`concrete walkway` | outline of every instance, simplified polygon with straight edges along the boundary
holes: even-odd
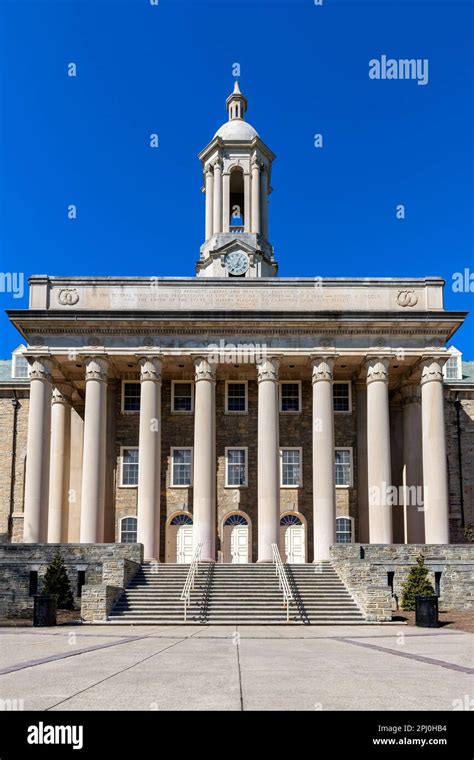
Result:
[[[283,627],[279,626],[133,627],[72,626],[47,629],[19,628],[0,628],[0,700],[22,700],[24,710],[129,710],[203,710],[252,710],[256,709],[311,710],[450,710],[474,697],[474,635],[462,632],[390,626]]]

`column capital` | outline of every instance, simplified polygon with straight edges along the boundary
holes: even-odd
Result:
[[[26,356],[29,366],[29,380],[41,380],[49,382],[52,380],[51,375],[53,364],[50,358],[46,356]]]
[[[162,359],[156,356],[148,355],[139,357],[140,375],[140,382],[151,380],[157,382],[161,382],[161,378],[163,363]]]
[[[423,356],[419,364],[419,368],[421,371],[421,385],[425,385],[426,383],[434,381],[439,382],[443,382],[444,379],[442,370],[444,365],[448,360],[450,356]]]
[[[204,173],[206,177],[213,177],[213,166],[212,164],[208,164],[205,169]]]
[[[266,357],[257,361],[258,382],[269,381],[277,382],[278,378],[280,362],[278,358],[274,357]]]
[[[195,376],[195,383],[204,380],[209,381],[215,383],[216,379],[216,375],[217,367],[216,363],[210,361],[208,357],[201,357],[194,358]]]
[[[334,355],[321,355],[319,356],[311,356],[312,378],[312,383],[320,381],[333,381],[333,371],[336,358]]]
[[[86,369],[85,378],[86,382],[90,380],[98,380],[103,382],[107,382],[108,362],[107,357],[94,355],[85,357],[85,365]]]
[[[52,405],[57,404],[71,405],[72,401],[72,396],[74,389],[72,385],[68,383],[60,383],[53,388],[52,395]]]
[[[219,156],[214,162],[213,167],[214,171],[219,170],[217,171],[222,171],[223,166],[223,162],[221,158]]]
[[[380,381],[388,383],[388,372],[390,364],[390,358],[376,355],[372,356],[368,355],[365,360],[365,366],[367,370],[367,385],[375,381]]]

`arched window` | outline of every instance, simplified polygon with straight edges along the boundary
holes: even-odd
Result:
[[[137,543],[137,517],[126,517],[121,519],[121,523],[120,530],[121,535],[120,539],[121,543]]]
[[[177,515],[171,520],[170,525],[190,525],[194,524],[192,518],[188,515],[184,514],[181,514]]]
[[[230,218],[229,223],[231,229],[243,228],[245,224],[244,213],[245,200],[244,199],[244,178],[243,171],[240,167],[236,167],[231,171],[230,178]]]
[[[337,517],[336,520],[336,543],[342,544],[351,543],[353,542],[353,522],[352,518],[348,517]]]
[[[244,526],[249,525],[247,521],[243,516],[238,514],[234,514],[227,518],[224,524],[226,526],[242,525]]]
[[[293,514],[288,514],[290,515],[285,515],[281,518],[280,522],[280,526],[285,526],[296,525],[301,526],[302,524],[300,518]]]

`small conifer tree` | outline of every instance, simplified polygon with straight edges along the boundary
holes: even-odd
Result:
[[[432,585],[428,577],[428,569],[425,564],[424,557],[421,553],[416,559],[417,565],[412,567],[409,572],[406,582],[402,584],[402,591],[401,608],[406,611],[415,610],[415,599],[416,595],[432,595],[435,593]]]
[[[74,602],[70,584],[64,561],[61,555],[57,553],[47,568],[45,576],[43,593],[55,595],[58,597],[57,605],[58,609],[63,609],[70,610],[74,609]]]

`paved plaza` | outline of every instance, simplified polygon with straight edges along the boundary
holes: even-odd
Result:
[[[13,699],[26,710],[277,710],[441,710],[468,709],[474,696],[474,635],[462,631],[373,625],[369,626],[294,627],[274,626],[114,626],[76,626],[52,628],[0,628],[0,698],[4,707]]]

